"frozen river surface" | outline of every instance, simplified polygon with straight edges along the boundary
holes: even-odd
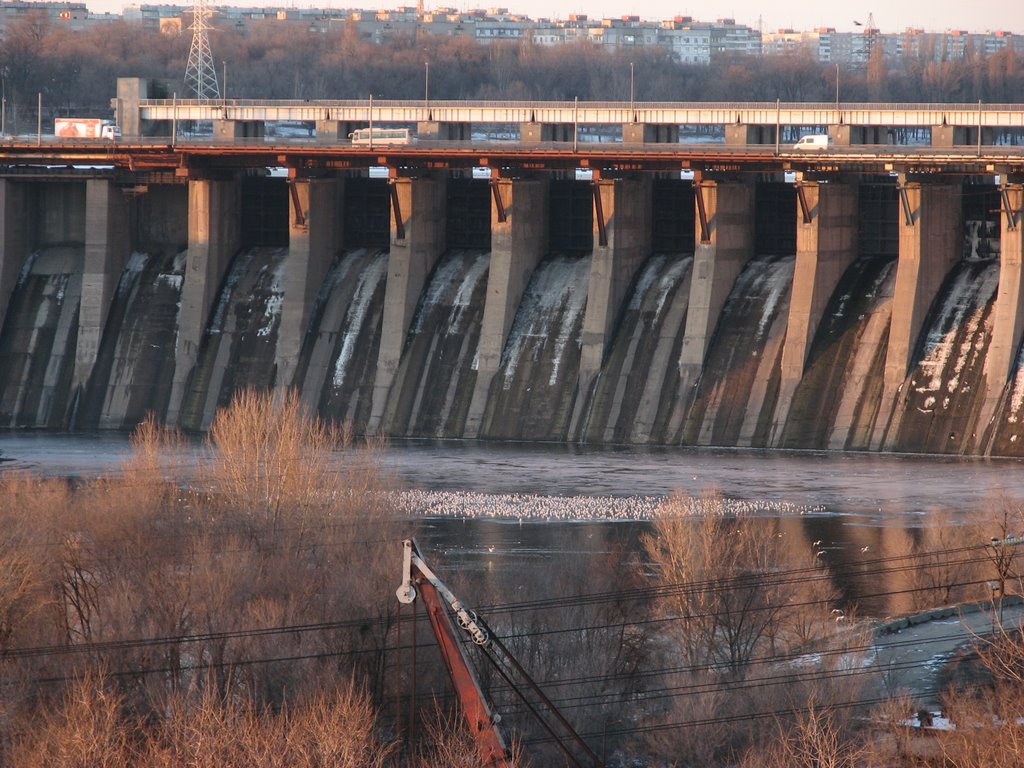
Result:
[[[444,500],[472,495],[551,497],[551,508],[592,498],[592,517],[601,519],[602,498],[618,500],[634,497],[655,500],[676,491],[694,495],[716,488],[728,499],[751,504],[772,515],[798,514],[837,515],[873,524],[912,525],[912,518],[938,510],[956,516],[1024,499],[1024,464],[1018,461],[907,456],[700,449],[592,450],[553,445],[450,443],[403,443],[389,446],[382,457],[384,465],[407,490],[431,491],[440,513]],[[0,468],[23,468],[50,475],[96,476],[116,470],[129,449],[124,435],[56,435],[49,433],[0,433]]]

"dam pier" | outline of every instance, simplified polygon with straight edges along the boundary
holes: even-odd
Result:
[[[0,426],[68,429],[129,429],[151,411],[171,425],[201,431],[239,388],[296,389],[310,408],[359,432],[401,436],[659,445],[705,445],[1024,456],[1024,274],[1024,109],[970,105],[688,105],[427,103],[191,102],[149,97],[145,80],[120,82],[115,110],[124,135],[117,143],[32,137],[0,141]],[[359,127],[406,125],[418,140],[393,145],[347,140]],[[832,139],[818,151],[792,148],[808,127]],[[176,129],[183,121],[210,121],[213,134],[186,139]],[[282,136],[276,121],[309,126],[307,136]],[[499,126],[519,139],[490,139],[487,126]],[[716,141],[685,140],[696,132]]]

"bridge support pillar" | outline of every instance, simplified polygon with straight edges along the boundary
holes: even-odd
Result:
[[[491,252],[486,299],[479,343],[477,377],[465,429],[465,437],[474,438],[479,435],[492,381],[500,366],[502,352],[522,296],[537,265],[548,250],[549,184],[547,180],[513,180],[503,179],[496,182],[491,209]]]
[[[351,122],[332,120],[317,120],[315,124],[316,141],[320,143],[329,143],[348,142],[350,134],[357,129],[368,127],[368,122]]]
[[[651,251],[652,183],[650,176],[646,174],[638,178],[594,182],[594,238],[586,308],[582,331],[582,342],[577,399],[569,434],[576,434],[592,385],[603,364],[608,343],[626,293],[637,271]]]
[[[627,123],[622,125],[622,137],[623,143],[679,143],[679,125],[636,123]]]
[[[782,354],[780,390],[769,444],[778,446],[782,438],[792,397],[804,373],[809,351],[826,306],[842,276],[857,257],[858,198],[856,186],[837,182],[822,183],[800,183],[798,188],[797,225],[797,249],[786,336]]]
[[[177,424],[185,391],[196,361],[203,334],[220,285],[241,243],[240,186],[237,180],[191,180],[188,185],[188,243],[185,274],[182,288],[175,353],[175,368],[166,423]]]
[[[753,255],[755,210],[754,184],[745,182],[704,180],[695,183],[695,204],[696,208],[694,260],[684,335],[680,356],[680,395],[672,414],[666,434],[670,436],[678,434],[690,404],[711,338],[716,328],[722,308],[739,274]]]
[[[993,329],[985,363],[985,402],[977,425],[982,429],[988,429],[1000,401],[1006,382],[1014,373],[1016,360],[1024,334],[1024,212],[1024,185],[1008,185],[1003,188],[1000,249],[1000,271],[993,315]]]
[[[544,142],[572,142],[575,125],[563,124],[550,124],[529,122],[520,124],[520,143],[525,144],[536,144]]]
[[[263,138],[265,134],[265,123],[261,121],[219,120],[213,120],[213,136],[215,140],[230,140],[244,138]]]
[[[340,214],[344,180],[328,178],[324,179],[289,179],[292,189],[289,206],[289,248],[276,354],[276,387],[279,392],[286,391],[292,384],[307,326],[321,285],[342,243],[342,218]]]
[[[429,121],[425,122],[418,122],[416,128],[417,139],[431,141],[437,140],[446,141],[472,141],[472,123],[460,122],[446,122]]]
[[[439,177],[398,178],[391,181],[392,218],[390,246],[381,339],[367,431],[372,432],[380,428],[389,392],[399,364],[407,333],[418,301],[429,273],[446,247],[446,178]]]
[[[931,146],[935,147],[950,148],[960,145],[966,145],[971,143],[972,133],[976,142],[976,133],[968,127],[960,126],[941,125],[939,126],[933,126],[931,130]]]
[[[96,360],[103,330],[116,288],[131,248],[129,230],[129,204],[122,192],[109,180],[91,179],[86,182],[85,238],[82,290],[79,317],[79,328],[73,382],[74,389],[86,385]]]
[[[834,124],[828,126],[828,134],[832,142],[835,147],[849,147],[853,142],[853,137],[850,125],[842,124]]]
[[[772,125],[729,124],[725,126],[725,145],[751,145],[774,144],[776,140],[776,127]]]
[[[889,433],[896,434],[902,410],[896,403],[913,359],[914,351],[927,313],[950,269],[962,256],[963,243],[961,228],[962,209],[960,185],[951,183],[922,184],[918,183],[903,183],[899,190],[899,252],[886,359],[880,420],[876,423],[871,448],[882,449]],[[893,413],[893,419],[886,423],[886,413]]]
[[[28,231],[24,184],[0,178],[0,328],[2,328],[11,296],[16,284],[20,271],[28,253]]]

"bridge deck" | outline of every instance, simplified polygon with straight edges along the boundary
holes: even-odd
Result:
[[[585,168],[615,172],[692,170],[709,172],[748,173],[791,171],[866,174],[1024,174],[1024,147],[994,146],[941,148],[925,146],[863,145],[796,152],[791,145],[659,144],[625,144],[617,142],[555,142],[527,145],[514,142],[487,142],[423,141],[406,145],[367,146],[348,143],[321,143],[314,139],[176,139],[127,139],[119,142],[58,139],[51,137],[17,137],[0,140],[0,174],[16,172],[18,168],[48,169],[53,167],[86,166],[116,167],[131,170],[175,170],[185,176],[189,168],[230,168],[281,166],[299,170],[362,168],[387,165],[397,170],[487,167],[498,169],[567,170]]]

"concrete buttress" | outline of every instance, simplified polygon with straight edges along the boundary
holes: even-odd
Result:
[[[188,245],[176,344],[175,370],[166,423],[177,424],[183,397],[198,355],[199,348],[216,295],[232,259],[241,246],[240,185],[237,180],[213,180],[195,179],[188,183]]]
[[[899,252],[884,376],[881,412],[873,433],[872,449],[881,449],[898,431],[899,415],[903,410],[895,404],[913,361],[916,346],[927,313],[949,271],[963,255],[961,185],[949,183],[903,183],[899,192]],[[895,414],[892,419],[886,418],[889,413]]]
[[[697,210],[695,221],[695,250],[686,323],[679,364],[680,381],[678,402],[673,410],[667,435],[677,434],[683,422],[699,377],[710,342],[726,300],[737,278],[754,253],[754,187],[752,183],[703,180],[695,184],[695,203]]]
[[[652,186],[650,174],[635,178],[594,182],[594,242],[583,328],[578,390],[570,431],[573,436],[578,433],[594,379],[600,372],[621,305],[637,271],[650,253],[652,230]]]
[[[415,309],[427,278],[446,246],[446,184],[444,176],[414,178],[397,178],[392,181],[392,217],[389,257],[381,340],[373,391],[371,414],[367,426],[368,432],[375,432],[380,427],[389,392],[395,376]]]
[[[96,360],[103,331],[115,291],[131,249],[129,229],[129,204],[127,198],[113,182],[103,179],[91,179],[86,181],[86,217],[83,278],[79,318],[79,330],[73,381],[73,387],[78,388],[86,385]]]
[[[769,445],[778,446],[782,438],[793,394],[803,375],[812,343],[826,306],[844,273],[857,257],[857,189],[853,185],[836,182],[822,183],[800,183],[798,190],[797,221],[797,250],[785,341],[782,354],[780,390]]]
[[[1005,186],[1002,191],[999,279],[994,308],[992,336],[987,352],[984,372],[986,392],[982,412],[977,423],[979,434],[990,426],[1008,379],[1013,374],[1024,331],[1024,237],[1024,186],[1018,184]]]
[[[342,240],[343,219],[340,213],[345,180],[331,178],[327,179],[295,179],[290,181],[293,191],[289,199],[289,247],[276,355],[276,389],[282,393],[295,384],[293,380],[307,327],[321,285],[340,247]]]
[[[501,364],[501,355],[524,291],[536,267],[548,249],[549,184],[547,180],[502,180],[496,181],[496,194],[500,196],[501,206],[492,198],[491,213],[491,251],[487,290],[478,351],[477,379],[466,423],[465,437],[474,438],[478,436],[492,380]]]

